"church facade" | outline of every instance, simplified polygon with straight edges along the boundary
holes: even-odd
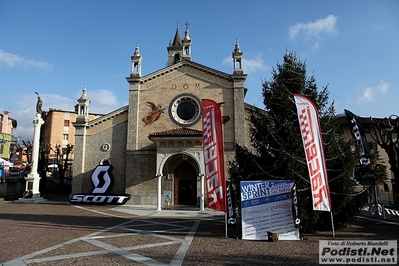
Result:
[[[204,166],[202,140],[201,99],[210,99],[220,104],[224,122],[224,142],[226,162],[234,157],[234,144],[248,145],[248,126],[245,113],[252,107],[244,103],[246,89],[244,85],[247,75],[243,73],[242,62],[243,54],[237,40],[232,55],[232,73],[225,73],[192,61],[191,54],[192,41],[189,35],[188,24],[182,39],[178,26],[174,38],[167,48],[168,54],[168,66],[145,76],[141,76],[142,56],[137,45],[131,60],[132,66],[130,75],[126,78],[129,98],[128,105],[89,122],[89,100],[86,88],[78,102],[78,111],[76,120],[73,124],[75,128],[75,139],[72,194],[93,192],[93,185],[90,177],[94,169],[105,161],[113,166],[112,173],[114,181],[111,193],[116,194],[130,194],[131,198],[126,204],[141,205],[157,205],[159,210],[166,200],[173,205],[190,205],[199,206],[202,210],[206,204],[206,187],[204,177]]]

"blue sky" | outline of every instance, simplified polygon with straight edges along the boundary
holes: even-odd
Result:
[[[66,1],[40,0],[0,0],[0,111],[8,110],[11,117],[18,120],[17,136],[27,141],[33,139],[33,126],[31,122],[35,114],[36,90],[43,99],[43,111],[52,108],[72,111],[86,83],[91,103],[90,112],[106,113],[126,105],[128,97],[128,84],[125,78],[131,73],[131,57],[138,42],[143,57],[142,74],[146,75],[164,67],[167,61],[167,46],[174,36],[178,22],[183,35],[188,20],[192,47],[192,61],[228,73],[233,71],[232,53],[237,38],[244,54],[243,67],[248,77],[245,85],[248,90],[245,102],[263,108],[261,96],[262,80],[271,80],[271,72],[278,62],[282,62],[286,49],[294,51],[301,60],[306,61],[308,74],[314,73],[319,90],[328,85],[331,101],[335,101],[337,114],[347,109],[360,116],[383,117],[399,113],[399,48],[399,1],[371,1],[367,0],[355,1],[263,1],[208,1],[158,1],[148,0],[140,1],[70,0]]]

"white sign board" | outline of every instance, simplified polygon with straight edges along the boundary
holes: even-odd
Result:
[[[295,183],[290,180],[283,180],[269,181],[263,180],[261,181],[244,181],[240,183],[241,195],[242,234],[242,239],[253,240],[268,240],[268,231],[279,233],[279,240],[299,240],[299,223]]]

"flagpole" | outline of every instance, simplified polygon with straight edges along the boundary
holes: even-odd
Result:
[[[334,240],[335,238],[334,224],[332,211],[330,211],[331,220],[332,226],[332,233]]]
[[[227,220],[227,212],[225,212],[225,236],[227,239],[228,235]]]
[[[227,181],[225,180],[224,184],[225,184],[224,188],[224,192],[225,206],[224,210],[225,214],[225,236],[227,239],[228,235],[228,231],[227,220],[228,220],[227,215],[227,204],[228,206],[227,197]]]

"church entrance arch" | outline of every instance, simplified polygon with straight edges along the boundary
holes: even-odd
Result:
[[[195,169],[190,163],[186,162],[181,162],[176,168],[174,172],[174,205],[197,205],[197,174]]]

